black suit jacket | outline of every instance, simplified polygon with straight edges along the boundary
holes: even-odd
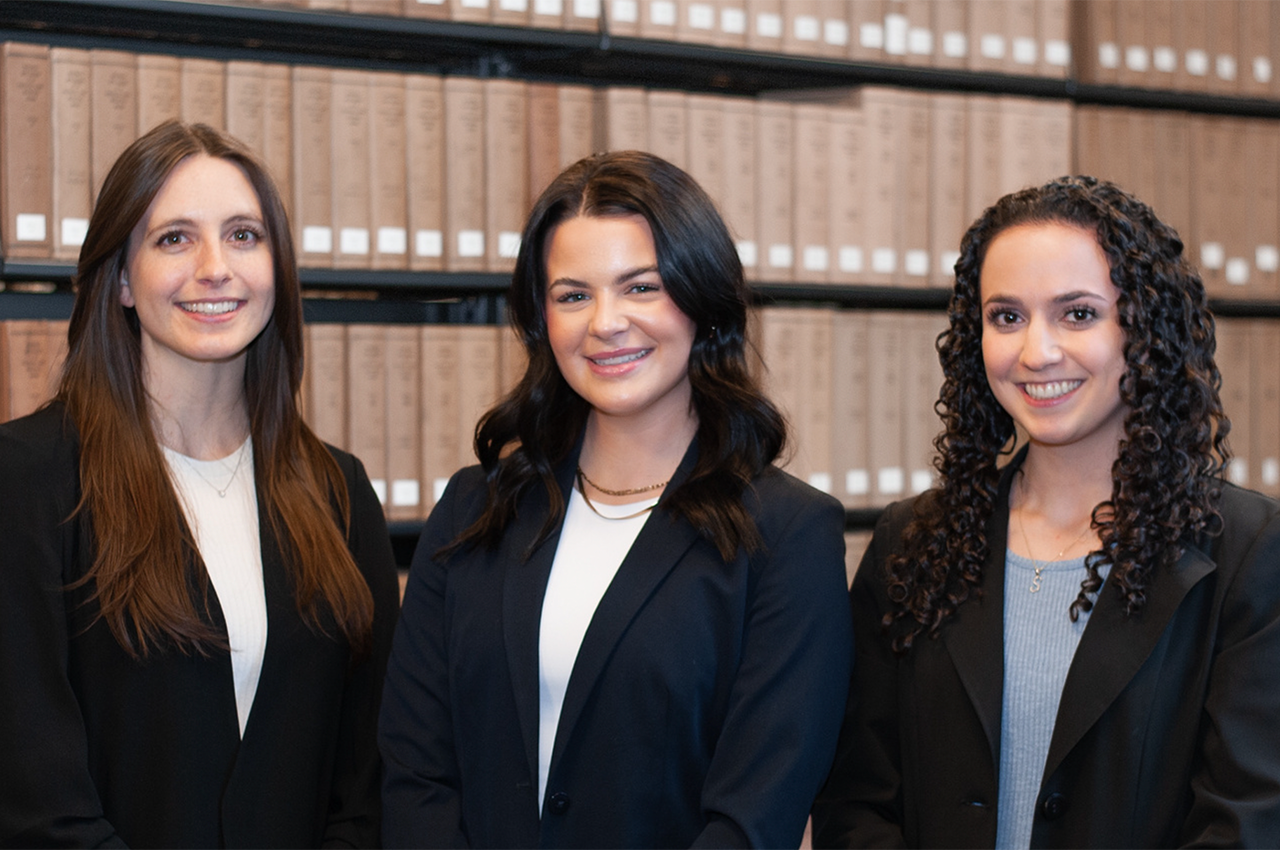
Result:
[[[442,563],[431,555],[472,521],[483,507],[485,484],[479,467],[456,474],[427,524],[414,560],[387,676],[380,733],[384,764],[384,840],[388,846],[464,845],[498,847],[797,846],[809,807],[830,766],[848,681],[850,633],[843,564],[843,512],[836,502],[772,467],[759,477],[745,499],[764,539],[765,550],[727,562],[689,524],[657,508],[649,518],[593,615],[567,686],[542,810],[537,799],[539,698],[538,639],[542,600],[560,532],[525,557],[547,515],[548,499],[540,487],[530,488],[497,550],[470,550]],[[559,484],[568,498],[576,457],[559,469]],[[691,470],[697,451],[691,447],[673,481],[678,484]]]
[[[87,571],[94,551],[88,523],[83,516],[68,521],[79,499],[78,442],[60,404],[0,427],[0,724],[0,844],[8,846],[146,846],[171,847],[374,846],[378,839],[376,716],[382,676],[398,609],[394,562],[381,510],[358,460],[334,450],[353,501],[349,546],[375,597],[375,632],[371,657],[354,667],[346,641],[317,634],[299,618],[280,552],[264,516],[260,527],[268,629],[263,668],[243,740],[239,733],[229,652],[219,650],[206,657],[164,650],[141,662],[128,657],[86,601],[88,589],[64,590]],[[215,626],[226,629],[215,598],[210,615]]]
[[[1277,846],[1280,841],[1280,504],[1259,494],[1226,485],[1220,502],[1224,532],[1187,549],[1173,569],[1152,578],[1144,611],[1129,618],[1113,585],[1106,583],[1086,626],[1064,686],[1035,812],[1031,847]],[[888,607],[883,568],[912,515],[912,503],[895,504],[883,517],[851,590],[857,653],[849,705],[835,768],[814,810],[815,846],[991,847],[995,840],[1003,671],[1003,605],[1009,485],[1016,463],[1005,471],[988,533],[992,548],[984,569],[983,596],[963,603],[937,640],[919,639],[906,657],[894,657],[878,625]]]

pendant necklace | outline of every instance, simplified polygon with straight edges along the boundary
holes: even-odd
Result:
[[[1049,562],[1041,562],[1032,555],[1028,537],[1025,528],[1023,514],[1019,513],[1019,524],[1027,552],[1033,564],[1034,574],[1032,582],[1029,588],[1029,592],[1036,593],[1041,589],[1041,575],[1044,568]],[[1054,561],[1061,561],[1065,553],[1083,538],[1087,532],[1092,529],[1092,519],[1087,527],[1058,553]]]
[[[246,443],[242,444],[237,453],[237,460],[230,477],[224,487],[219,488],[202,473],[194,460],[184,455],[180,455],[187,463],[189,467],[217,493],[220,498],[224,498],[235,480],[244,459]]]

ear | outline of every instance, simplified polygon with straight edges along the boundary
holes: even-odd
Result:
[[[136,306],[136,302],[132,294],[130,286],[126,276],[122,274],[120,280],[120,286],[119,295],[120,303],[125,307],[132,308]]]

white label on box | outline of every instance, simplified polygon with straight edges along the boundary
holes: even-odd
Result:
[[[918,28],[911,28],[908,33],[908,50],[912,55],[921,56],[928,56],[933,54],[933,33],[929,29]]]
[[[886,467],[878,471],[877,479],[878,493],[891,495],[903,493],[905,478],[904,470],[899,467]]]
[[[715,11],[713,7],[704,3],[694,3],[689,6],[688,19],[690,28],[702,30],[710,30],[714,29],[715,23]]]
[[[1227,260],[1225,267],[1225,278],[1229,284],[1239,286],[1248,284],[1250,275],[1250,267],[1248,263],[1244,258],[1237,257],[1233,257]]]
[[[47,233],[47,225],[46,218],[43,214],[29,213],[23,214],[19,212],[16,217],[15,237],[17,241],[42,241],[46,239]]]
[[[828,19],[824,22],[823,33],[823,39],[826,44],[837,46],[847,46],[849,42],[849,27],[846,21],[835,19]]]
[[[304,226],[303,231],[303,252],[308,253],[332,253],[332,231],[330,227],[324,226]]]
[[[447,0],[416,0],[417,3],[421,5],[444,5]]]
[[[792,268],[794,262],[792,245],[779,243],[770,245],[767,253],[768,263],[771,268]]]
[[[721,31],[727,34],[738,35],[746,34],[746,14],[743,8],[725,8],[721,10]]]
[[[1019,37],[1012,40],[1012,54],[1015,63],[1025,65],[1032,65],[1036,63],[1038,54],[1036,41],[1031,38]]]
[[[757,264],[758,260],[758,253],[755,241],[744,240],[736,243],[736,246],[740,261],[744,267],[754,268]]]
[[[368,255],[370,246],[370,234],[368,228],[344,228],[340,229],[339,249],[341,254],[354,255]]]
[[[403,255],[407,253],[407,232],[405,228],[395,227],[380,227],[377,232],[377,251],[381,254]]]
[[[652,0],[649,4],[649,20],[651,24],[658,26],[674,26],[677,21],[677,17],[675,3],[670,0]]]
[[[1120,61],[1120,50],[1118,45],[1112,42],[1105,42],[1098,45],[1098,62],[1101,67],[1109,69],[1118,69]]]
[[[980,39],[980,55],[985,58],[990,59],[1003,59],[1005,55],[1005,40],[1002,35],[993,33],[984,33]]]
[[[1243,487],[1248,487],[1248,464],[1244,459],[1237,457],[1231,459],[1228,464],[1227,474],[1228,480],[1237,485]]]
[[[433,480],[433,504],[439,502],[443,495],[447,487],[449,479],[446,477],[438,477]]]
[[[416,506],[420,504],[420,486],[418,480],[404,479],[393,479],[391,489],[391,505],[396,506]]]
[[[838,251],[837,256],[839,271],[847,273],[861,273],[864,268],[864,258],[862,248],[857,246],[841,246]]]
[[[756,35],[767,38],[780,38],[783,30],[781,16],[775,13],[767,13],[763,12],[757,14],[756,21]]]
[[[483,230],[461,230],[457,235],[457,252],[459,257],[470,258],[483,257],[485,253],[485,243]]]
[[[1269,83],[1272,78],[1272,65],[1270,59],[1264,56],[1258,56],[1253,59],[1252,64],[1254,78],[1257,83]]]
[[[443,231],[422,229],[415,232],[415,256],[423,257],[440,258],[443,254]]]
[[[1070,62],[1071,52],[1069,44],[1064,40],[1056,39],[1046,41],[1044,48],[1044,55],[1046,64],[1057,67],[1067,67]]]
[[[1255,251],[1255,264],[1259,271],[1266,272],[1276,272],[1280,267],[1280,252],[1275,245],[1258,245]]]
[[[1225,261],[1225,253],[1223,245],[1218,242],[1207,242],[1202,244],[1201,249],[1201,265],[1208,269],[1215,270],[1223,268]]]
[[[802,255],[802,261],[803,269],[807,271],[821,271],[825,272],[829,266],[829,254],[828,249],[824,246],[805,246]]]
[[[960,252],[952,250],[943,252],[940,258],[939,268],[942,274],[947,275],[954,275],[955,266],[960,258]]]
[[[859,28],[859,43],[861,47],[869,49],[883,49],[884,45],[884,29],[881,24],[873,22],[862,23]]]
[[[594,20],[600,18],[600,0],[574,0],[572,7],[574,17]]]
[[[461,0],[461,4],[463,8],[487,9],[489,5],[488,0]]]
[[[527,0],[499,0],[499,8],[504,11],[519,12],[528,12],[528,4]]]
[[[1261,466],[1261,477],[1263,485],[1269,487],[1274,487],[1280,484],[1280,459],[1272,457],[1263,459]]]
[[[562,0],[534,0],[534,15],[559,17],[563,15],[563,5]]]
[[[892,248],[883,247],[872,250],[872,271],[879,274],[890,274],[896,271],[896,251]]]
[[[613,12],[612,17],[615,22],[624,23],[636,23],[638,20],[638,4],[636,0],[613,0],[612,7]]]
[[[818,41],[821,33],[821,26],[818,17],[807,15],[800,15],[795,17],[793,24],[794,36],[799,41]]]
[[[1172,47],[1164,46],[1153,48],[1152,55],[1152,64],[1156,71],[1164,73],[1174,73],[1177,69],[1177,52]]]
[[[953,59],[959,59],[967,56],[967,45],[968,41],[966,32],[950,31],[945,33],[942,38],[942,52],[945,57]]]
[[[1215,64],[1217,76],[1221,79],[1227,81],[1232,81],[1236,79],[1237,73],[1237,65],[1235,57],[1230,55],[1223,54],[1218,56]]]
[[[387,483],[385,479],[379,478],[371,478],[370,483],[381,505],[386,505],[388,496],[387,489]]]
[[[869,494],[869,475],[867,469],[856,469],[847,471],[845,478],[845,485],[846,491],[849,495],[860,496]]]
[[[1207,76],[1209,67],[1209,61],[1207,52],[1200,49],[1191,49],[1186,52],[1185,57],[1185,64],[1187,72],[1194,76]]]
[[[499,257],[506,259],[514,259],[518,254],[521,243],[521,233],[513,231],[501,231],[498,235],[498,251]]]
[[[913,495],[922,493],[930,489],[933,485],[933,474],[927,469],[917,469],[912,471],[911,476],[911,492]]]
[[[830,494],[832,490],[832,477],[830,473],[826,472],[812,472],[807,479],[810,486],[824,493]]]
[[[886,53],[893,55],[905,55],[907,47],[907,38],[908,22],[905,15],[897,14],[886,14],[884,22],[884,49]]]
[[[82,245],[88,229],[88,219],[75,217],[67,217],[62,220],[61,227],[61,244],[68,246],[75,246]]]
[[[1125,65],[1129,70],[1137,72],[1146,72],[1149,67],[1149,55],[1146,47],[1134,45],[1126,48],[1125,53]]]
[[[908,275],[920,277],[927,276],[929,272],[929,255],[927,250],[919,249],[912,249],[904,252],[904,269]]]

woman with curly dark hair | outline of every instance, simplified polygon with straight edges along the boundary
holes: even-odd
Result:
[[[535,204],[525,229],[510,294],[513,319],[530,359],[519,387],[483,417],[475,439],[481,464],[456,474],[428,521],[414,558],[389,669],[379,732],[385,763],[383,839],[387,846],[560,847],[798,846],[810,805],[831,764],[848,682],[851,632],[843,574],[843,512],[838,503],[772,466],[785,441],[785,423],[748,372],[744,344],[749,296],[732,239],[709,198],[682,170],[648,153],[618,152],[585,158],[556,178]]]
[[[1006,196],[985,212],[964,237],[947,331],[937,343],[946,379],[940,398],[940,488],[886,510],[850,594],[855,623],[855,671],[836,765],[814,810],[816,846],[1066,847],[1275,846],[1280,822],[1280,504],[1222,481],[1229,425],[1219,400],[1213,324],[1201,280],[1184,256],[1182,240],[1149,207],[1110,183],[1077,176]]]

